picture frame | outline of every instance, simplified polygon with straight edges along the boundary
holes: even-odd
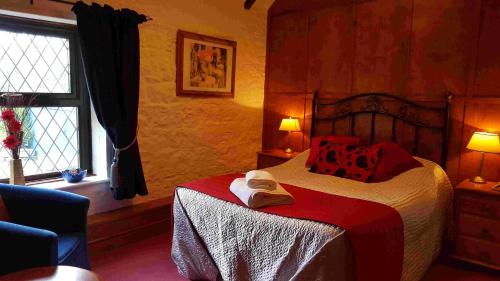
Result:
[[[237,42],[181,30],[178,30],[177,35],[176,66],[176,96],[183,96],[212,97],[234,97],[235,79],[236,53]]]

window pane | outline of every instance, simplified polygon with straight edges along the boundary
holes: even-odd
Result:
[[[25,175],[30,175],[55,172],[71,168],[79,168],[79,162],[78,107],[33,107],[30,111],[23,125],[25,133],[21,150],[21,157],[23,164]],[[10,153],[2,146],[0,149],[0,178],[8,178],[10,171]],[[2,141],[5,137],[5,132],[4,128],[0,128],[0,137]]]
[[[69,40],[65,38],[47,36],[24,33],[12,32],[0,29],[0,92],[52,93],[71,93],[70,72],[70,57]]]

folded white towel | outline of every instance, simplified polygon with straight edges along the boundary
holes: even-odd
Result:
[[[289,193],[278,183],[275,190],[257,189],[248,187],[245,178],[237,178],[231,183],[230,187],[230,191],[234,194],[246,205],[251,208],[260,208],[260,207],[277,205],[290,204],[294,203],[294,197]]]
[[[261,189],[272,190],[276,189],[277,183],[275,179],[272,175],[272,174],[266,171],[258,170],[254,170],[247,172],[245,176],[246,183],[250,188]]]

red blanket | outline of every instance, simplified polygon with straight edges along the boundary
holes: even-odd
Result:
[[[328,194],[286,184],[281,184],[296,200],[294,204],[277,206],[265,207],[257,210],[263,212],[291,218],[304,219],[338,226],[345,229],[350,240],[354,256],[356,280],[374,280],[397,281],[401,280],[404,250],[404,243],[403,222],[398,212],[392,208],[382,204],[363,200]],[[180,185],[180,187],[188,188],[225,201],[244,206],[238,198],[230,192],[229,185],[234,179],[243,176],[238,173],[202,179]]]

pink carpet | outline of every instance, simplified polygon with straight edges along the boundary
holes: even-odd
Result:
[[[108,252],[92,260],[93,270],[105,281],[170,281],[187,280],[178,274],[176,267],[170,257],[171,245],[171,241],[169,232],[164,234],[148,238]],[[422,281],[491,281],[500,280],[498,276],[494,276],[489,271],[483,272],[477,268],[449,262],[439,262],[432,266]]]
[[[189,280],[182,277],[177,271],[177,269],[170,256],[171,248],[171,240],[169,232],[161,235],[155,236],[105,253],[95,258],[91,261],[93,271],[97,273],[104,281],[181,281]]]

